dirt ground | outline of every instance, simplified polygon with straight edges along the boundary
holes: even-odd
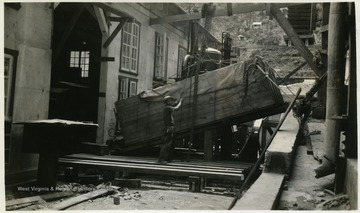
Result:
[[[279,210],[350,210],[350,205],[348,196],[345,194],[334,194],[335,174],[330,175],[320,178],[315,178],[315,169],[321,165],[320,161],[323,155],[324,144],[323,140],[325,127],[320,124],[324,122],[324,120],[310,119],[309,122],[312,126],[316,126],[316,129],[312,129],[310,134],[315,133],[318,140],[314,140],[314,135],[311,141],[312,146],[311,153],[309,147],[304,143],[299,144],[296,150],[296,153],[292,171],[281,195],[278,207]]]
[[[175,184],[178,186],[172,186],[171,182],[164,182],[160,185],[147,183],[142,185],[140,188],[130,188],[122,187],[109,194],[94,198],[67,208],[66,210],[226,210],[233,199],[233,195],[222,195],[225,190],[226,189],[217,187],[209,191],[209,187],[207,192],[190,192],[187,184]],[[33,210],[53,210],[53,206],[69,198],[65,198],[50,202],[43,202],[17,209],[22,211]],[[7,189],[7,199],[15,199],[13,191]],[[115,198],[120,198],[120,204],[115,204]],[[75,197],[85,193],[77,193],[75,192],[72,197]],[[223,191],[217,193],[214,191],[219,191]]]
[[[300,145],[297,150],[296,160],[294,164],[293,171],[289,180],[286,184],[285,189],[282,193],[278,208],[280,210],[350,210],[349,200],[346,195],[342,194],[335,195],[332,191],[334,184],[334,174],[322,178],[316,179],[314,169],[320,165],[320,163],[314,159],[312,155],[306,154],[307,149],[305,145]]]
[[[99,198],[91,202],[86,202],[69,208],[68,210],[103,210],[105,205],[107,210],[223,210],[227,209],[231,202],[232,198],[227,196],[213,195],[183,191],[161,190],[146,190],[143,189],[139,190],[128,190],[129,197],[120,197],[120,205],[114,205],[114,198],[110,196]]]

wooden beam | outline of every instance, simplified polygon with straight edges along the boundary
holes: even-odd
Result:
[[[301,54],[302,56],[312,69],[319,78],[325,72],[319,68],[313,63],[313,59],[314,57],[307,47],[305,45],[299,36],[295,31],[292,26],[281,11],[280,10],[278,6],[274,4],[271,4],[270,13],[271,11],[271,13],[288,36],[291,41],[296,47]]]
[[[97,19],[97,17],[95,13],[94,9],[92,5],[88,3],[84,3],[84,5],[87,10],[96,21]]]
[[[95,6],[107,11],[108,11],[116,15],[123,17],[131,17],[132,19],[132,16],[125,12],[121,11],[118,9],[107,3],[90,3],[93,4]]]
[[[84,9],[84,4],[81,4],[79,8],[75,11],[70,21],[61,38],[57,46],[54,50],[53,55],[53,59],[52,63],[55,64],[65,44],[71,33],[79,18]]]
[[[150,19],[150,25],[161,24],[169,23],[173,22],[186,21],[192,20],[201,19],[201,13],[191,13],[193,14],[188,14],[176,15],[158,18]],[[266,10],[266,4],[262,3],[243,3],[241,4],[233,4],[232,9],[232,14],[237,14],[253,12]],[[228,9],[224,9],[220,10],[215,10],[213,17],[222,16],[228,16]],[[303,3],[280,3],[282,4],[277,4],[279,8],[286,7],[292,5],[296,5],[305,4]]]
[[[116,22],[122,22],[124,19],[124,17],[120,17],[110,16],[107,18],[111,21]],[[134,19],[132,18],[127,18],[127,21],[130,22],[134,21]]]
[[[241,192],[245,189],[246,185],[255,173],[257,170],[262,160],[262,159],[270,146],[277,133],[280,129],[290,111],[291,111],[295,104],[297,99],[301,92],[301,88],[299,88],[294,98],[290,104],[289,105],[282,117],[274,132],[274,133],[269,140],[263,150],[262,150],[260,155],[246,178],[242,184],[239,191]],[[230,206],[229,206],[228,210],[230,210],[233,208],[237,201],[239,199],[243,196],[242,194],[238,194],[234,199]]]
[[[103,46],[105,48],[107,48],[113,40],[117,35],[128,20],[128,18],[121,18],[122,20],[117,26],[112,33],[107,39],[104,43]]]
[[[25,204],[29,204],[40,202],[46,200],[44,201],[49,201],[61,198],[66,197],[73,195],[73,192],[69,191],[63,191],[65,192],[60,192],[56,193],[46,194],[38,196],[27,197],[13,200],[6,201],[6,210],[12,210],[19,209],[16,207],[20,207],[20,208]],[[28,188],[31,192],[31,187],[25,187],[23,188]]]
[[[97,18],[99,25],[100,28],[103,34],[108,35],[109,33],[109,28],[106,20],[105,15],[102,9],[97,7],[93,7],[94,9],[95,14]]]
[[[308,63],[306,62],[304,62],[301,64],[296,68],[288,74],[278,82],[278,84],[285,83],[286,83],[287,80],[298,71]]]
[[[113,190],[103,189],[97,189],[99,190],[92,191],[88,193],[72,198],[68,199],[56,204],[50,208],[53,210],[63,210],[69,207],[85,201],[94,198],[113,192]]]
[[[39,202],[43,200],[40,196],[31,196],[33,197],[28,197],[17,199],[6,201],[6,208],[8,209],[16,205],[20,205],[28,203],[34,203]]]
[[[95,60],[97,62],[106,62],[115,61],[115,57],[96,57]]]

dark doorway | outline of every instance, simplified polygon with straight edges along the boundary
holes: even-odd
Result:
[[[95,17],[86,8],[83,3],[60,3],[56,8],[54,13],[53,42],[53,53],[51,83],[50,105],[49,110],[49,118],[54,118],[81,121],[89,121],[97,123],[99,82],[100,70],[100,63],[102,34],[98,23]]]

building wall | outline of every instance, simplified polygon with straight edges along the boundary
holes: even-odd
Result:
[[[17,63],[13,120],[15,122],[37,119],[47,119],[49,107],[51,66],[52,13],[52,5],[49,3],[21,3],[21,8],[17,10],[11,8],[5,7],[5,48],[15,50],[19,52]],[[140,31],[139,65],[138,73],[135,77],[138,81],[137,93],[152,88],[153,84],[154,61],[155,49],[155,32],[161,33],[165,33],[169,39],[168,56],[168,77],[174,77],[177,71],[178,53],[178,46],[187,47],[186,33],[168,24],[149,26],[149,19],[157,17],[149,10],[155,8],[151,4],[125,3],[113,3],[112,5],[118,9],[132,15],[136,21],[140,23]],[[101,66],[99,108],[99,128],[97,140],[100,143],[105,143],[112,136],[109,133],[115,126],[116,121],[114,111],[114,104],[118,98],[119,76],[127,76],[127,74],[120,72],[120,63],[121,31],[107,48],[103,48],[101,56],[115,57],[115,61],[111,62],[102,62]],[[22,140],[21,135],[22,130],[20,125],[13,125],[10,166],[7,169],[7,174],[14,174],[22,172],[26,170],[32,171],[37,169],[38,154],[27,154],[22,152],[21,147]],[[110,33],[114,30],[117,24],[113,22],[110,28]],[[108,38],[104,35],[103,42]]]
[[[106,79],[101,79],[101,84],[106,84],[106,99],[103,103],[99,105],[99,110],[104,112],[99,112],[99,116],[104,116],[104,119],[100,118],[104,123],[99,122],[100,126],[98,133],[97,142],[100,143],[106,143],[106,141],[112,137],[109,133],[114,131],[116,121],[114,111],[114,104],[117,100],[119,83],[118,77],[121,76],[135,78],[138,80],[137,93],[152,88],[153,84],[154,67],[155,45],[155,32],[161,33],[165,33],[169,39],[168,58],[168,70],[167,77],[176,77],[178,57],[178,48],[179,44],[185,48],[187,45],[187,38],[185,33],[175,28],[168,24],[162,25],[149,25],[150,18],[155,18],[154,11],[150,13],[150,9],[155,9],[149,4],[127,3],[113,3],[112,5],[119,10],[120,10],[132,15],[135,19],[135,21],[140,23],[140,39],[138,72],[137,76],[121,72],[120,67],[121,30],[107,49],[103,49],[102,56],[116,57],[114,62],[102,62],[107,64],[103,65],[104,69],[107,65],[107,75]],[[110,28],[111,32],[116,28],[117,24],[113,23]],[[106,72],[105,70],[101,70],[101,72]]]
[[[15,86],[13,116],[13,122],[37,119],[46,119],[48,115],[49,94],[50,90],[51,60],[51,37],[52,21],[52,11],[50,3],[21,3],[21,8],[17,10],[4,6],[5,40],[4,47],[18,52]],[[37,169],[38,154],[26,154],[22,152],[21,147],[22,140],[21,135],[21,126],[13,124],[11,147],[10,162],[9,167],[6,168],[6,175],[12,175],[20,173],[32,171]]]

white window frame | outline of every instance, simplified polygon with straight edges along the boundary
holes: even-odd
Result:
[[[140,24],[139,24],[135,22],[126,22],[122,29],[122,39],[121,62],[121,66],[120,66],[122,71],[127,71],[133,73],[138,73],[139,50],[140,38]]]
[[[156,33],[155,40],[155,53],[154,72],[154,78],[157,79],[166,79],[167,75],[168,52],[168,39],[165,32],[164,34]]]
[[[179,45],[178,48],[178,56],[177,71],[177,78],[181,78],[182,69],[183,65],[183,61],[187,53],[187,52],[186,48],[183,47]]]
[[[136,80],[129,78],[121,76],[119,76],[119,88],[118,92],[119,92],[118,96],[118,100],[123,100],[133,96],[136,96],[137,94],[137,80]]]
[[[121,100],[125,100],[124,99],[128,98],[128,86],[127,88],[128,83],[128,79],[126,78],[119,78],[119,96],[118,94],[119,98],[117,99]]]
[[[129,80],[129,97],[136,96],[137,94],[137,81],[131,80]]]
[[[90,51],[84,50],[71,50],[70,53],[70,64],[69,62],[70,67],[80,67],[81,69],[81,76],[82,78],[86,78],[89,77],[90,56]]]

